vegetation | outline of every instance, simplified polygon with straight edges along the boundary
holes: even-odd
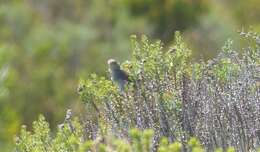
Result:
[[[73,1],[67,0],[46,0],[42,1],[34,0],[1,0],[0,5],[0,68],[3,69],[3,78],[1,78],[0,103],[0,147],[7,147],[12,141],[14,135],[18,133],[20,125],[24,124],[31,128],[32,121],[36,119],[39,114],[44,114],[53,129],[56,126],[65,114],[65,109],[69,107],[78,113],[82,113],[82,104],[80,104],[76,91],[78,80],[80,76],[86,76],[94,72],[101,75],[106,75],[106,59],[113,57],[122,61],[127,59],[130,53],[130,47],[128,38],[131,33],[144,33],[150,35],[159,35],[154,31],[156,23],[156,29],[163,29],[154,19],[159,17],[153,17],[154,23],[147,21],[154,13],[161,9],[157,7],[165,4],[155,4],[147,1],[141,5],[151,5],[150,14],[135,14],[132,9],[135,4],[131,2],[120,2],[117,0],[106,1],[108,0],[77,0]],[[186,3],[181,6],[187,7],[192,9],[192,5]],[[161,18],[164,12],[159,12]],[[168,18],[172,15],[167,13]],[[202,12],[199,8],[197,12]],[[186,19],[191,18],[186,15]],[[183,27],[182,30],[187,29]]]
[[[53,138],[50,133],[49,126],[44,117],[40,116],[38,120],[33,123],[33,132],[27,132],[25,126],[22,128],[20,136],[17,140],[16,151],[30,151],[34,152],[57,151],[84,152],[88,151],[99,152],[110,152],[114,151],[123,152],[147,152],[151,151],[156,147],[153,147],[153,142],[154,134],[153,130],[147,130],[141,131],[137,129],[131,129],[129,132],[129,136],[128,140],[126,139],[117,138],[111,135],[109,137],[108,135],[100,136],[94,140],[85,140],[84,131],[77,118],[71,119],[67,119],[66,123],[62,124],[62,127],[58,128],[58,131]],[[159,144],[156,148],[160,152],[179,152],[184,149],[194,152],[204,152],[204,150],[200,143],[196,138],[191,138],[184,146],[179,142],[169,143],[167,138],[162,138]],[[234,148],[229,147],[226,152],[234,152]],[[221,149],[217,149],[216,152],[221,152]]]
[[[231,0],[227,1],[211,0],[165,0],[161,1],[145,0],[60,0],[0,0],[0,143],[1,151],[11,151],[13,147],[13,137],[18,134],[22,124],[26,125],[28,130],[32,130],[32,123],[40,113],[44,115],[50,126],[51,133],[55,132],[57,124],[63,119],[67,108],[71,108],[75,115],[82,117],[86,115],[89,121],[98,122],[98,126],[104,123],[96,115],[96,110],[92,109],[90,102],[83,98],[84,102],[80,102],[76,91],[79,79],[84,83],[91,85],[95,79],[103,82],[95,85],[103,86],[104,82],[107,88],[101,91],[105,96],[108,87],[117,100],[125,98],[121,95],[114,95],[118,93],[109,80],[106,62],[110,57],[120,61],[130,60],[122,64],[125,70],[132,72],[131,77],[139,82],[140,65],[143,61],[131,56],[131,46],[129,42],[129,35],[136,34],[138,38],[143,33],[150,38],[163,40],[162,57],[166,56],[168,49],[173,45],[174,37],[174,31],[178,30],[182,33],[183,39],[192,53],[186,52],[184,57],[178,57],[186,66],[180,67],[177,62],[172,62],[170,73],[175,70],[182,71],[177,74],[176,83],[180,83],[183,72],[189,78],[201,69],[212,72],[218,69],[205,70],[206,61],[215,57],[228,37],[234,40],[232,47],[235,52],[240,53],[239,58],[243,56],[240,51],[249,46],[254,49],[254,44],[247,44],[239,39],[237,31],[242,29],[260,32],[259,0]],[[93,99],[103,118],[105,108],[104,99],[100,100],[100,92],[95,90],[91,93],[97,93],[97,97],[86,96],[86,98]],[[179,92],[162,93],[164,100],[170,104],[168,97],[174,96],[174,100],[179,96]],[[129,85],[127,97],[132,96],[135,83]],[[155,76],[151,74],[147,75],[142,75],[147,82],[151,77],[153,84]],[[222,65],[231,66],[229,61],[223,61],[218,67]],[[145,66],[152,66],[159,63],[157,61]],[[240,71],[239,66],[235,65],[233,69]],[[90,77],[91,73],[96,73],[96,76]],[[149,73],[154,69],[147,68]],[[222,72],[230,70],[222,68]],[[222,75],[219,69],[218,77]],[[79,94],[89,94],[84,91]],[[177,107],[183,106],[178,102]],[[162,83],[169,83],[164,79]],[[88,107],[86,112],[84,103]],[[144,42],[138,41],[139,45]],[[165,63],[170,61],[159,61]],[[174,69],[175,65],[179,69]],[[159,67],[163,69],[161,64]]]
[[[151,41],[144,35],[139,41],[136,36],[131,36],[131,42],[133,53],[131,61],[123,62],[122,66],[130,75],[133,81],[129,83],[124,93],[120,93],[116,87],[109,79],[92,74],[90,78],[81,80],[79,85],[78,92],[87,109],[87,113],[84,118],[72,120],[70,109],[63,123],[54,137],[50,137],[50,128],[42,116],[33,124],[33,134],[23,128],[17,140],[17,151],[57,151],[61,149],[65,151],[77,151],[89,149],[96,151],[149,151],[153,150],[162,151],[199,151],[249,151],[258,149],[259,129],[259,121],[260,77],[260,45],[259,41],[260,36],[252,32],[246,33],[242,31],[240,35],[243,42],[248,45],[240,55],[232,47],[232,41],[228,40],[217,57],[206,62],[195,62],[190,61],[191,51],[183,41],[180,33],[176,32],[175,41],[169,48],[163,48],[160,41]],[[139,129],[144,131],[140,133]]]

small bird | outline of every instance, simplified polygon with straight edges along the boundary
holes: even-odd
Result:
[[[130,82],[129,76],[126,72],[121,69],[119,64],[118,64],[116,60],[112,59],[109,59],[107,63],[108,63],[109,67],[109,69],[111,76],[111,80],[118,85],[119,90],[122,92],[124,91],[125,83],[126,85],[129,81]]]

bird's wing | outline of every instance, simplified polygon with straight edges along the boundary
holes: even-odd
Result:
[[[123,80],[130,81],[129,76],[125,71],[121,70],[120,75]]]

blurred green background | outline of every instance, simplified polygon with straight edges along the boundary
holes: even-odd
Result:
[[[254,0],[172,0],[57,0],[0,0],[0,146],[4,152],[11,149],[14,136],[23,124],[30,125],[40,113],[44,114],[49,122],[54,127],[63,120],[66,109],[71,107],[78,114],[85,108],[79,101],[76,90],[80,76],[85,78],[91,73],[106,75],[106,59],[113,58],[122,61],[129,59],[131,54],[129,38],[130,34],[145,34],[154,39],[161,39],[167,47],[173,40],[174,31],[178,30],[183,33],[185,40],[193,51],[194,59],[202,58],[207,59],[213,57],[228,38],[236,39],[238,30],[248,29],[260,32],[260,0]]]

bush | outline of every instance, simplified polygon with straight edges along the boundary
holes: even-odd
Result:
[[[23,128],[17,142],[17,151],[78,151],[82,150],[103,151],[174,151],[186,150],[191,151],[232,151],[236,150],[243,151],[256,150],[259,137],[259,120],[260,112],[259,107],[260,77],[259,73],[260,55],[260,36],[251,32],[247,33],[241,32],[241,36],[248,45],[240,56],[232,47],[232,41],[228,40],[217,57],[207,62],[193,63],[190,58],[191,52],[182,40],[180,35],[177,31],[175,41],[169,49],[164,49],[160,41],[151,42],[144,35],[139,42],[135,36],[131,36],[133,53],[132,60],[126,62],[121,65],[130,75],[132,81],[126,88],[124,93],[120,93],[108,78],[93,75],[88,79],[80,81],[78,92],[82,100],[86,104],[87,112],[86,118],[71,120],[71,111],[69,111],[63,123],[56,134],[52,137],[47,123],[42,116],[34,125],[33,134]]]
[[[68,112],[64,122],[58,129],[58,132],[52,137],[50,133],[49,124],[41,114],[38,120],[33,123],[33,132],[26,131],[26,127],[23,126],[19,137],[17,137],[16,151],[34,151],[40,152],[45,151],[67,151],[74,152],[97,151],[103,152],[107,151],[130,152],[148,152],[153,150],[153,142],[154,134],[153,130],[148,129],[148,130],[141,131],[138,129],[131,129],[129,132],[129,140],[125,139],[117,138],[111,135],[105,135],[97,137],[95,140],[85,140],[84,133],[84,129],[77,118],[71,119],[70,113]],[[185,147],[179,142],[169,143],[166,138],[162,138],[158,147],[158,152],[166,152],[170,151],[175,152],[179,152],[185,149],[194,152],[203,152],[204,150],[200,143],[198,139],[194,138],[190,139]],[[66,118],[70,117],[69,119]],[[218,150],[221,151],[221,149]]]
[[[111,83],[111,81],[101,77],[94,76],[90,79],[81,81],[80,85],[82,88],[80,95],[82,99],[90,109],[94,109],[99,116],[93,125],[98,128],[105,123],[107,129],[119,137],[126,137],[125,135],[129,129],[135,127],[141,129],[153,129],[155,132],[155,146],[161,136],[166,136],[170,142],[179,141],[184,145],[191,137],[196,136],[208,150],[218,147],[225,149],[230,146],[246,151],[255,147],[259,131],[258,119],[259,115],[259,60],[259,36],[252,33],[245,33],[241,32],[242,38],[248,43],[249,47],[245,49],[241,56],[232,47],[232,41],[228,40],[217,57],[207,62],[191,63],[191,52],[182,40],[181,36],[177,33],[175,39],[175,43],[168,49],[163,49],[161,41],[151,42],[144,35],[139,43],[134,35],[132,38],[132,46],[133,52],[132,61],[125,62],[121,65],[130,75],[134,79],[133,84],[129,84],[124,94],[119,94],[117,89]]]

